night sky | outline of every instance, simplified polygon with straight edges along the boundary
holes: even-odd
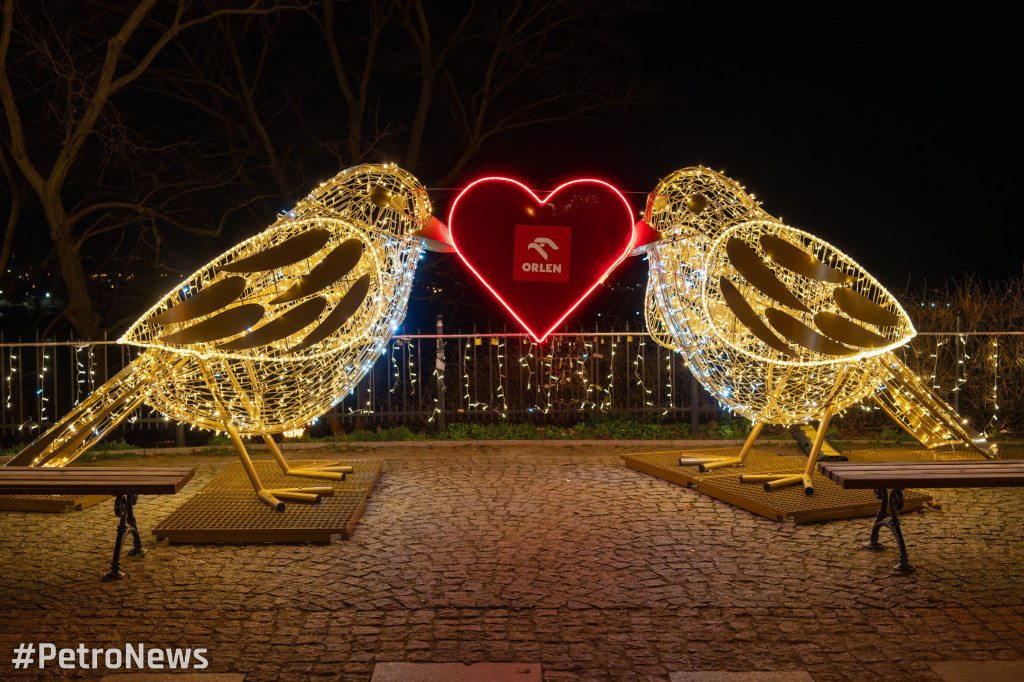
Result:
[[[888,285],[934,283],[972,271],[983,279],[1023,275],[1024,231],[1015,209],[1022,178],[1021,52],[1010,15],[976,6],[967,14],[962,7],[899,8],[900,2],[871,10],[871,3],[816,3],[780,9],[775,3],[667,3],[670,7],[637,24],[637,57],[664,93],[614,127],[593,126],[574,151],[558,153],[557,168],[578,167],[620,183],[623,189],[649,191],[660,177],[681,166],[702,164],[727,173],[757,195],[769,213],[835,244]]]
[[[776,7],[774,3],[665,3],[665,7],[633,14],[623,68],[634,67],[657,93],[613,122],[567,123],[537,136],[535,160],[504,161],[499,148],[482,156],[466,180],[490,172],[514,174],[542,189],[581,175],[606,179],[628,193],[638,212],[659,178],[680,167],[702,164],[724,172],[745,185],[770,213],[839,247],[891,289],[937,287],[970,274],[985,282],[1024,274],[1024,230],[1015,211],[1022,170],[1020,49],[1009,14],[979,7],[971,14],[952,9],[813,3]],[[645,281],[647,267],[636,258],[628,260],[575,318],[586,327],[603,309],[621,309],[618,318],[642,326],[640,283]],[[618,303],[624,292],[641,314],[634,319]],[[447,211],[446,192],[434,200]]]
[[[594,55],[594,68],[611,79],[633,81],[647,96],[639,103],[610,108],[588,119],[554,123],[491,139],[452,185],[462,186],[479,177],[495,173],[514,176],[540,191],[581,175],[605,179],[626,192],[638,213],[658,179],[680,167],[701,164],[724,171],[756,195],[768,212],[837,246],[890,288],[937,286],[971,273],[984,281],[1024,275],[1024,233],[1016,215],[1022,156],[1020,51],[1014,15],[980,4],[952,7],[895,3],[626,3],[608,26],[608,54]],[[570,323],[590,328],[601,311],[642,328],[642,291],[647,265],[630,258]],[[175,263],[179,273],[188,272],[273,220],[272,212],[253,221],[229,223],[220,240],[199,241]],[[327,76],[322,56],[298,44],[275,64],[279,81]],[[445,301],[426,300],[422,289],[414,294],[407,331],[430,327],[435,314],[446,311]],[[125,320],[145,310],[164,290],[153,290],[108,318]],[[431,186],[436,213],[444,219],[455,191]],[[463,300],[488,305],[483,288],[470,283],[458,295]],[[412,101],[413,92],[392,87],[381,103]],[[500,327],[509,320],[497,313],[477,317],[480,326]],[[417,279],[418,287],[431,286],[428,268]],[[60,292],[55,274],[45,284]],[[290,199],[282,198],[275,211],[288,208]],[[473,321],[465,316],[452,324],[461,327]],[[442,264],[455,257],[430,255]]]

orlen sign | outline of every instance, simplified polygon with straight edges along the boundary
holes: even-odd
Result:
[[[570,282],[571,226],[516,225],[513,264],[513,279],[523,281]]]

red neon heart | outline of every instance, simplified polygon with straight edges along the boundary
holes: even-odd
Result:
[[[448,223],[452,245],[463,262],[536,341],[541,342],[587,297],[628,254],[634,238],[634,226],[631,209],[622,194],[607,182],[590,179],[573,180],[558,187],[542,200],[522,183],[508,178],[491,177],[478,180],[464,189],[454,201]]]

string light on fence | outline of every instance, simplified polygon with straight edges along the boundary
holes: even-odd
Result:
[[[991,399],[993,406],[993,414],[985,430],[987,434],[990,430],[999,431],[998,426],[995,422],[999,421],[999,347],[997,339],[993,339],[990,358],[992,362],[993,382],[991,393]]]
[[[47,414],[47,404],[50,400],[45,394],[46,375],[48,369],[46,361],[52,358],[45,350],[40,353],[41,357],[40,364],[40,371],[37,384],[38,388],[37,393],[40,407],[39,420],[39,425],[45,424],[48,419]]]
[[[13,393],[12,384],[12,379],[17,370],[15,366],[18,356],[14,354],[13,347],[8,352],[8,372],[5,378],[5,406],[9,411],[12,407],[12,397]]]

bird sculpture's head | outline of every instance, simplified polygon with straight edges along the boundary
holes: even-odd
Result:
[[[730,224],[760,216],[762,212],[757,202],[739,184],[722,174],[704,167],[698,166],[677,170],[662,180],[648,197],[643,221],[660,232],[666,241],[695,238],[712,240]]]
[[[345,170],[317,188],[289,213],[289,217],[301,218],[303,213],[334,216],[360,225],[368,232],[380,237],[412,241],[415,233],[427,225],[432,219],[430,202],[426,190],[415,176],[392,164],[362,164]]]

